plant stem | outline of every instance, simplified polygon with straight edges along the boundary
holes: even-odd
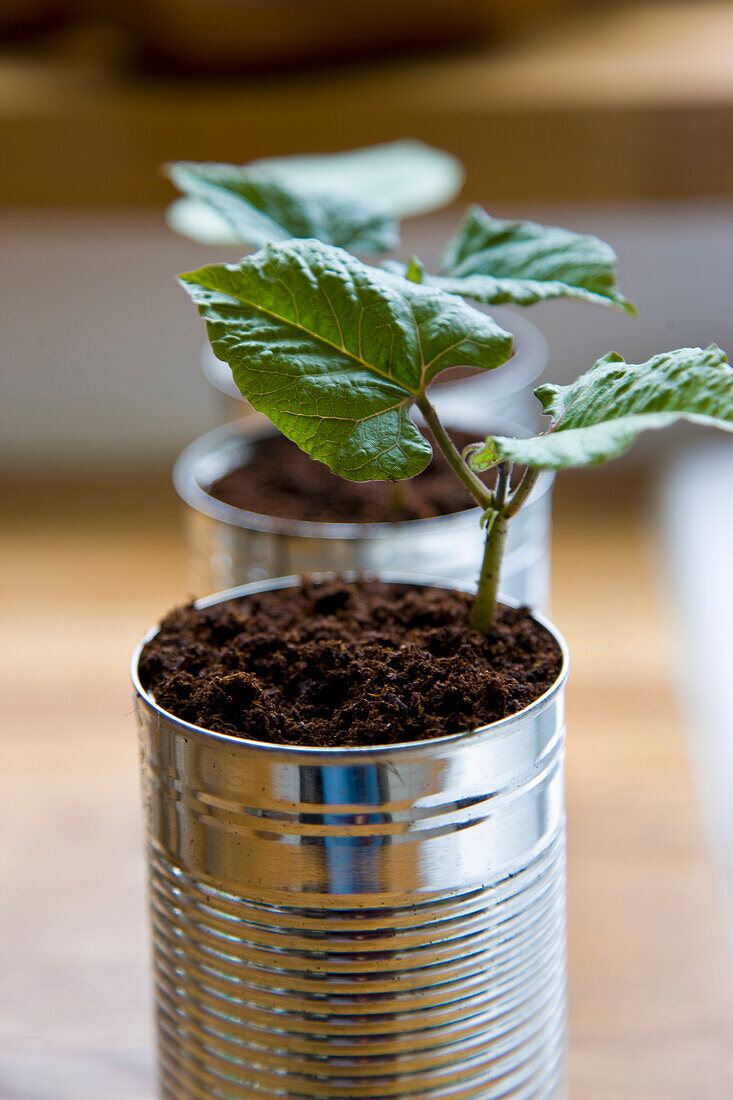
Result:
[[[441,422],[435,409],[424,394],[416,402],[426,421],[440,449],[456,474],[464,485],[470,494],[484,510],[493,506],[493,496],[484,484],[468,466],[453,443]]]
[[[485,635],[490,633],[494,625],[501,568],[509,520],[527,500],[539,476],[539,470],[527,468],[514,494],[509,494],[511,466],[508,462],[498,463],[496,488],[491,492],[470,468],[453,443],[442,424],[434,407],[426,396],[422,395],[416,402],[430,429],[438,446],[454,471],[469,492],[488,516],[484,552],[478,588],[473,607],[471,620],[473,628]]]
[[[478,589],[473,606],[471,623],[474,629],[485,635],[490,633],[494,623],[501,566],[509,521],[506,516],[497,514],[487,533]]]
[[[519,484],[514,492],[511,496],[506,509],[507,518],[515,515],[524,504],[532,491],[536,483],[540,473],[538,468],[527,467],[523,476]]]
[[[391,500],[392,508],[396,516],[401,516],[405,509],[404,489],[402,481],[395,481],[391,483]]]
[[[506,497],[510,471],[507,463],[499,463],[497,484],[494,496],[495,506],[495,513],[492,521],[488,524],[482,564],[477,592],[472,611],[472,627],[484,635],[489,634],[493,626],[495,617],[499,582],[509,519],[506,506]]]

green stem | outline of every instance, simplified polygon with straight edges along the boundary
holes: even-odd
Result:
[[[484,484],[468,466],[453,443],[441,422],[435,409],[424,394],[416,402],[426,421],[440,449],[456,474],[480,507],[485,510],[493,505],[493,496]]]
[[[539,474],[538,470],[528,468],[515,492],[509,496],[511,465],[506,462],[498,463],[496,488],[491,492],[470,468],[453,443],[442,424],[435,409],[426,396],[422,395],[416,402],[426,421],[438,446],[454,471],[471,495],[488,516],[484,553],[478,587],[472,613],[472,627],[487,636],[494,626],[500,577],[509,520],[522,505],[530,494]]]
[[[405,503],[403,481],[395,481],[391,483],[391,498],[392,508],[395,515],[399,516],[403,514],[405,510]]]
[[[488,524],[482,564],[477,592],[472,611],[472,627],[484,635],[490,634],[495,619],[498,590],[509,519],[506,506],[506,497],[509,481],[510,469],[506,463],[500,463],[498,469],[497,484],[494,496],[495,502],[495,513],[492,521]]]
[[[506,513],[507,517],[511,517],[515,515],[524,504],[531,493],[538,479],[540,472],[538,468],[527,467],[523,476],[519,484],[510,499],[506,508]]]
[[[472,627],[486,636],[490,633],[494,624],[501,567],[508,526],[508,518],[502,514],[497,514],[487,532],[478,590],[474,601],[472,613]]]

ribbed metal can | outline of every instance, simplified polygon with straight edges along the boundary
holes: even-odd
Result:
[[[528,708],[509,718],[467,733],[423,742],[366,749],[285,748],[208,732],[162,711],[139,684],[134,657],[148,851],[162,1096],[171,1100],[397,1100],[557,1100],[564,1096],[565,998],[565,823],[563,794],[565,643],[550,624],[538,616],[563,648],[563,670],[552,688]],[[297,577],[242,587],[198,602],[205,607],[226,598],[296,585]]]
[[[540,424],[541,406],[534,396],[534,386],[548,364],[548,346],[542,332],[527,318],[507,308],[496,307],[482,310],[490,313],[497,323],[513,335],[513,356],[507,363],[491,371],[481,372],[457,380],[441,381],[440,374],[431,388],[431,397],[442,417],[460,424],[466,415],[473,424],[477,409],[485,409],[490,416],[518,422],[536,431]],[[220,395],[220,410],[223,419],[232,420],[250,416],[259,416],[237,388],[228,365],[217,358],[208,341],[202,349],[201,362],[203,374]]]
[[[219,478],[249,461],[258,442],[274,432],[270,424],[251,419],[219,427],[191,443],[175,462],[174,485],[184,505],[184,538],[189,586],[195,595],[203,595],[253,581],[317,571],[400,571],[472,584],[479,575],[485,541],[477,507],[433,519],[378,524],[303,522],[253,513],[221,502],[210,495],[207,489]],[[510,526],[501,574],[501,591],[520,602],[546,611],[549,603],[552,472],[543,471],[530,497]],[[508,435],[526,434],[526,430],[504,421],[497,425]]]

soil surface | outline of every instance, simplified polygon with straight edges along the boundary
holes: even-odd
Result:
[[[210,495],[226,503],[251,512],[288,519],[318,522],[355,523],[399,522],[447,515],[476,506],[441,453],[435,447],[432,461],[425,471],[413,478],[398,482],[351,482],[333,474],[325,464],[314,460],[282,435],[276,434],[255,443],[252,460],[214,482],[208,489]],[[475,434],[453,431],[451,435],[459,450],[481,438]],[[487,472],[487,484],[493,484],[496,472]]]
[[[213,731],[277,744],[328,747],[368,746],[422,740],[467,730],[505,717],[527,706],[552,686],[561,668],[561,653],[552,636],[533,621],[527,609],[501,608],[493,634],[487,638],[469,628],[471,597],[464,593],[362,580],[307,582],[302,588],[265,593],[199,610],[190,605],[175,610],[162,622],[159,633],[143,650],[139,667],[141,682],[163,709],[187,721]]]

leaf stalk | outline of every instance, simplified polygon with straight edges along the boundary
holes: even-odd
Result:
[[[539,468],[527,467],[523,476],[518,486],[510,498],[505,511],[507,518],[513,517],[526,502],[534,487],[538,479],[540,472]]]
[[[451,467],[469,492],[483,510],[494,507],[494,500],[493,495],[463,459],[441,422],[434,407],[427,397],[423,394],[415,400],[418,407],[425,418],[437,444]]]

